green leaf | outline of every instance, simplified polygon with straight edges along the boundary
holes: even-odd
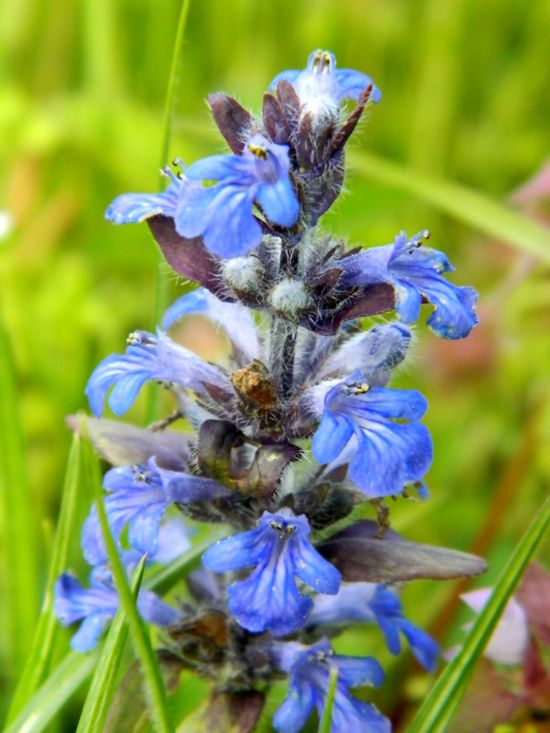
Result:
[[[8,334],[0,321],[0,423],[2,436],[0,442],[0,504],[2,532],[2,573],[6,583],[3,596],[6,614],[3,620],[3,633],[8,643],[9,655],[7,666],[13,672],[19,673],[27,656],[29,641],[29,629],[34,628],[39,606],[38,583],[39,575],[36,525],[27,477],[24,440],[19,409],[20,397],[13,354]]]
[[[93,481],[96,505],[106,547],[114,582],[121,601],[121,606],[126,616],[132,640],[142,665],[146,692],[148,698],[153,728],[158,733],[171,733],[172,728],[169,720],[167,698],[157,658],[151,642],[149,633],[141,618],[128,583],[123,565],[111,533],[103,501],[103,496],[100,481]],[[89,447],[87,452],[89,457],[88,464],[93,460],[94,464],[89,466],[91,475],[97,472],[97,462]]]
[[[118,675],[127,638],[128,630],[124,610],[119,608],[102,648],[101,653],[84,705],[76,733],[102,733],[109,706],[113,696],[117,689]],[[136,600],[142,580],[147,557],[144,554],[135,571],[131,590],[133,599]]]
[[[489,236],[503,241],[519,250],[535,255],[545,261],[550,263],[550,233],[547,228],[483,194],[451,181],[431,176],[401,164],[387,160],[376,155],[351,151],[351,166],[355,173],[375,181],[410,193]]]
[[[447,667],[439,678],[409,727],[407,733],[443,733],[466,688],[467,684],[484,649],[506,605],[534,552],[550,520],[550,499],[548,499],[517,546],[500,576],[494,588],[489,601],[481,612],[465,640],[460,652]]]
[[[70,652],[63,660],[50,674],[44,683],[20,712],[16,718],[2,733],[41,733],[80,686],[88,677],[93,669],[97,659],[95,654],[85,655],[75,652]]]
[[[332,715],[338,679],[338,667],[331,667],[329,682],[323,714],[319,729],[319,733],[330,733],[332,722]]]
[[[46,674],[51,661],[58,628],[58,623],[54,615],[54,584],[56,579],[66,569],[69,545],[75,529],[80,472],[81,450],[80,438],[75,435],[71,446],[67,465],[59,519],[53,546],[45,593],[40,616],[35,629],[31,650],[28,657],[11,705],[7,719],[9,723],[15,717],[26,701],[36,690]]]

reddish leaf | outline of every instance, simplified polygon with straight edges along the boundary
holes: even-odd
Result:
[[[486,571],[487,563],[477,556],[440,547],[415,543],[404,539],[392,530],[388,530],[382,539],[375,538],[378,528],[375,522],[368,520],[360,520],[332,536],[317,548],[322,555],[336,566],[341,573],[344,580],[353,582],[366,581],[376,583],[391,583],[423,578],[440,580],[453,578],[474,576]]]

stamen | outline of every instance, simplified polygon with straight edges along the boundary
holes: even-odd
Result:
[[[262,146],[252,144],[248,144],[248,148],[251,153],[257,157],[264,160],[268,159],[268,153],[266,149]]]
[[[361,395],[367,393],[370,389],[370,385],[367,383],[357,383],[353,384],[345,385],[344,389],[344,393],[348,396],[355,395],[353,396]]]
[[[161,175],[162,175],[170,179],[172,183],[179,184],[181,179],[180,176],[175,173],[172,170],[169,166],[165,166],[165,167],[161,169]]]

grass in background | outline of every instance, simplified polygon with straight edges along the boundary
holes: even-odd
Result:
[[[395,507],[396,523],[406,521],[410,538],[487,553],[492,565],[483,585],[492,582],[541,503],[542,486],[550,477],[550,458],[543,446],[550,424],[545,367],[550,351],[548,261],[548,233],[510,208],[507,195],[541,166],[547,153],[547,39],[550,28],[550,5],[531,0],[520,5],[509,0],[464,0],[379,3],[364,0],[252,2],[211,0],[191,5],[177,76],[169,77],[181,6],[176,0],[83,0],[79,2],[32,0],[24,5],[5,3],[0,7],[0,45],[5,61],[0,90],[0,159],[3,171],[0,206],[14,217],[13,233],[0,244],[0,302],[5,330],[2,343],[1,390],[2,519],[0,593],[0,620],[7,631],[0,642],[4,707],[19,680],[38,617],[48,567],[56,556],[53,530],[59,513],[69,436],[63,417],[84,407],[83,387],[94,365],[107,354],[120,349],[129,330],[153,326],[157,316],[155,280],[157,254],[145,227],[115,227],[102,221],[105,207],[116,194],[129,190],[156,190],[160,149],[188,160],[224,150],[202,101],[209,91],[226,89],[257,110],[266,85],[279,69],[302,67],[311,48],[332,48],[340,64],[370,72],[385,94],[357,135],[347,193],[327,217],[325,226],[357,243],[383,244],[402,228],[412,232],[429,226],[435,246],[447,251],[459,271],[455,281],[474,284],[480,292],[480,326],[466,342],[438,342],[420,327],[416,360],[398,381],[426,393],[437,458],[429,478],[434,509],[400,504]],[[423,582],[407,586],[403,599],[413,620],[421,625],[437,622],[439,639],[449,644],[462,620],[455,612],[456,585],[429,585],[431,604],[424,603],[428,586]],[[382,709],[415,705],[432,681],[416,671],[404,689],[398,663],[379,650],[389,677],[378,701]],[[72,672],[70,692],[74,692],[93,668],[88,658],[65,657],[60,675]],[[373,637],[359,631],[340,645],[373,653]],[[70,565],[83,572],[77,531],[67,550]],[[52,658],[55,666],[66,653],[68,633],[60,629]],[[81,485],[74,514],[79,519],[87,513],[91,496]],[[57,730],[75,730],[73,712],[61,707]],[[60,698],[61,675],[38,693]],[[129,417],[144,421],[148,402],[143,396]],[[181,291],[175,276],[166,274],[169,298]],[[167,79],[175,79],[166,103]]]

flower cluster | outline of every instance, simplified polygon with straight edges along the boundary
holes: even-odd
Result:
[[[345,146],[368,104],[380,102],[381,93],[369,77],[358,71],[337,68],[333,53],[315,50],[302,71],[282,71],[268,87],[261,118],[254,117],[234,99],[221,93],[209,97],[213,117],[231,151],[164,171],[170,183],[163,193],[123,193],[107,208],[107,219],[117,224],[147,222],[164,255],[176,272],[201,287],[182,296],[169,308],[157,333],[132,332],[124,353],[105,357],[92,374],[85,391],[95,418],[75,419],[112,467],[104,477],[104,507],[113,537],[129,571],[143,553],[153,562],[169,559],[162,542],[177,512],[201,523],[223,523],[226,534],[203,554],[203,570],[187,578],[191,601],[176,610],[147,590],[140,593],[137,606],[145,619],[166,628],[167,640],[184,664],[211,678],[215,690],[229,696],[263,689],[283,673],[289,676],[289,695],[274,716],[274,726],[284,733],[301,731],[314,707],[322,716],[332,669],[337,675],[331,731],[389,732],[391,724],[375,707],[352,696],[350,688],[383,683],[383,669],[373,658],[341,656],[333,651],[330,639],[352,623],[375,624],[381,631],[391,654],[399,654],[403,636],[423,668],[435,669],[438,645],[405,617],[394,584],[415,577],[451,577],[483,571],[483,561],[436,547],[414,553],[389,527],[385,498],[428,493],[423,483],[434,456],[430,432],[422,421],[429,405],[419,392],[388,387],[392,374],[406,359],[423,303],[430,311],[427,324],[438,337],[465,338],[476,323],[474,289],[455,285],[444,276],[452,269],[444,253],[426,247],[427,231],[410,238],[401,232],[390,245],[352,250],[318,230],[317,222],[337,198],[343,186]],[[84,620],[72,643],[81,652],[92,647],[119,604],[109,571],[104,539],[95,507],[84,525],[82,543],[85,559],[93,566],[91,587],[85,590],[72,575],[62,575],[56,587],[56,612],[63,624]],[[232,351],[223,365],[208,363],[169,336],[171,325],[190,314],[199,314],[224,330]],[[147,381],[158,382],[173,394],[176,411],[147,430],[102,418],[106,401],[116,416],[126,413]],[[181,555],[190,540],[171,533],[172,556]],[[378,520],[357,520],[357,511],[374,506]],[[193,432],[166,429],[178,419],[185,419]],[[387,315],[365,329],[361,318]],[[377,562],[368,561],[375,546]]]

